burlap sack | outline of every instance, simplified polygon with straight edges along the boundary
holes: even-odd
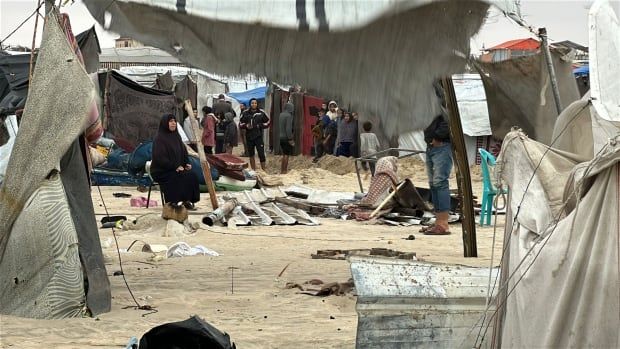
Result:
[[[174,204],[170,203],[166,203],[163,207],[162,218],[168,220],[172,219],[177,221],[182,224],[188,217],[188,212],[186,208],[182,205],[178,206]]]

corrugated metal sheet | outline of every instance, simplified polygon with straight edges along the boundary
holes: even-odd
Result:
[[[351,256],[349,260],[352,274],[358,296],[356,308],[359,316],[358,323],[356,348],[472,348],[482,322],[476,324],[483,314],[486,307],[487,286],[489,275],[489,268],[475,268],[456,265],[448,265],[373,257]],[[493,269],[493,278],[498,277],[499,269]]]

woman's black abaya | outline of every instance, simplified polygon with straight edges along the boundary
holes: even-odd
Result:
[[[190,202],[194,203],[200,200],[199,184],[197,176],[190,170],[185,170],[177,172],[177,168],[186,166],[189,162],[188,154],[186,149],[177,130],[171,131],[169,128],[169,121],[176,118],[172,115],[168,114],[162,117],[157,134],[154,140],[153,145],[151,172],[153,179],[159,183],[165,199],[168,202]]]

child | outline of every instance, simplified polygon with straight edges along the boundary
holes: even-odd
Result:
[[[229,112],[225,112],[224,130],[225,128],[224,137],[224,142],[225,152],[232,155],[233,148],[238,145],[238,139],[237,126],[234,120],[233,114]]]
[[[320,109],[318,113],[317,122],[312,128],[311,130],[314,140],[315,153],[315,157],[313,160],[315,163],[323,154],[323,146],[322,141],[323,143],[324,122],[323,118],[325,117],[325,109]]]
[[[360,149],[362,157],[367,157],[379,151],[380,147],[379,141],[376,135],[371,132],[372,128],[372,123],[369,121],[363,123],[363,128],[364,132],[360,136],[360,141],[361,145]],[[363,161],[362,166],[365,171],[368,171],[368,167],[370,167],[371,174],[374,176],[375,168],[375,162],[371,161]]]

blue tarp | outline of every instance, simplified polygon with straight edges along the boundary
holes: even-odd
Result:
[[[589,65],[585,65],[574,69],[572,73],[576,76],[589,75]]]
[[[266,86],[260,87],[242,92],[232,93],[227,94],[236,100],[240,103],[242,103],[249,107],[249,103],[252,98],[256,98],[259,102],[265,99],[267,91],[267,87]]]

